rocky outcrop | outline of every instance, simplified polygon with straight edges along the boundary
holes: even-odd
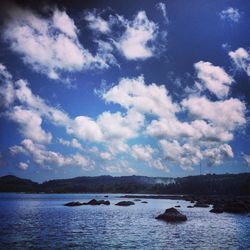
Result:
[[[198,202],[193,206],[196,207],[203,208],[207,208],[210,206],[207,204]]]
[[[114,205],[121,206],[126,206],[135,205],[135,203],[131,201],[122,201],[117,203]]]
[[[177,222],[186,221],[187,219],[187,217],[181,213],[176,209],[172,207],[173,208],[166,209],[164,213],[159,215],[159,216],[156,217],[156,219],[165,220],[163,221],[172,222]]]
[[[101,200],[92,199],[91,201],[90,199],[90,201],[86,203],[84,202],[82,203],[78,201],[76,202],[70,202],[63,205],[65,206],[75,206],[90,205],[110,205],[110,202],[109,201]]]
[[[63,205],[66,206],[71,206],[69,207],[74,206],[79,206],[84,205],[82,203],[77,201],[78,202],[70,202]]]
[[[221,207],[214,207],[208,212],[215,213],[223,213],[223,208]]]
[[[93,200],[91,200],[87,203],[83,205],[103,205],[101,204],[106,205],[110,205],[110,202],[109,201],[101,200],[91,199]]]

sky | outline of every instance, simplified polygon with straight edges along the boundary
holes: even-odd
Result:
[[[190,0],[146,1],[139,0],[117,1],[113,0],[101,1],[44,1],[39,2],[29,1],[1,1],[0,30],[0,176],[11,174],[37,181],[82,176],[113,175],[111,176],[134,175],[173,177],[213,173],[237,173],[250,171],[250,80],[250,2],[245,0],[221,1]]]

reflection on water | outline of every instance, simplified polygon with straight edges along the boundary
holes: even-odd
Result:
[[[187,208],[188,202],[184,201],[156,200],[148,200],[148,205],[137,201],[135,206],[125,207],[114,206],[115,203],[122,200],[118,195],[108,195],[111,205],[71,207],[66,207],[62,204],[72,201],[88,201],[93,198],[100,199],[105,199],[103,194],[90,195],[74,194],[0,194],[0,249],[60,249],[64,248],[69,249],[250,249],[250,218],[245,215],[221,214],[215,214],[209,213],[209,208]],[[168,208],[177,204],[182,206],[178,209],[188,217],[188,221],[176,224],[156,220],[154,217]]]

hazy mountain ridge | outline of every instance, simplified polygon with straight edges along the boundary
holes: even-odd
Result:
[[[47,181],[39,184],[30,180],[19,178],[11,175],[0,177],[0,192],[34,192],[57,193],[140,193],[163,194],[204,194],[243,195],[250,195],[250,173],[242,173],[240,174],[206,175],[198,176],[191,176],[179,178],[161,177],[131,176],[112,177],[112,176],[80,177],[68,179],[59,179]]]

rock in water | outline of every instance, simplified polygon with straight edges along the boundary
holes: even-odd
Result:
[[[63,205],[65,206],[79,206],[84,205],[82,203],[77,201],[78,202],[70,202]]]
[[[187,219],[187,217],[179,212],[178,210],[172,207],[173,208],[166,209],[164,213],[159,215],[159,216],[156,217],[156,219],[165,220],[163,221],[172,222],[177,222],[186,221]]]
[[[117,203],[114,205],[121,206],[126,206],[135,205],[135,203],[131,201],[122,201]]]
[[[95,199],[90,200],[87,204],[90,205],[102,205],[100,204],[106,205],[110,205],[110,202],[108,201],[102,200],[98,200],[98,201]]]
[[[90,205],[102,205],[100,204],[106,205],[110,205],[110,202],[109,201],[101,200],[98,200],[94,199],[90,200],[90,201],[86,203],[84,202],[82,203],[78,201],[76,202],[70,202],[63,205],[65,206],[75,206]]]
[[[143,204],[149,203],[147,201],[143,201],[140,203],[145,203]]]
[[[219,207],[215,207],[213,208],[208,212],[215,213],[223,213],[223,209]]]
[[[106,200],[108,201],[102,201],[102,204],[105,205],[110,205],[110,201]]]
[[[194,206],[194,207],[205,208],[209,207],[209,205],[207,204],[197,202]]]

